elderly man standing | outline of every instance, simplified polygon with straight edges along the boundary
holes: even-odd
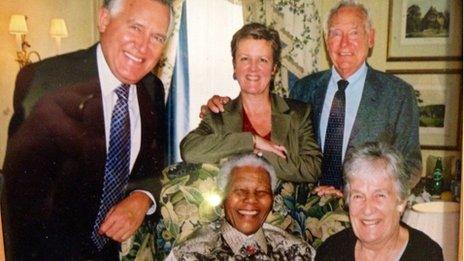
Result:
[[[166,0],[107,0],[99,13],[98,23],[101,42],[87,49],[55,57],[26,67],[18,73],[14,99],[14,113],[9,128],[9,137],[4,167],[5,185],[2,207],[6,223],[7,260],[118,260],[119,243],[129,238],[141,224],[146,214],[153,213],[156,206],[153,196],[159,192],[158,178],[164,165],[164,91],[161,81],[150,72],[157,63],[162,53],[170,26],[171,8]]]
[[[375,34],[368,11],[363,5],[350,1],[342,1],[332,9],[328,15],[325,31],[325,41],[328,53],[333,65],[332,69],[307,76],[298,81],[290,90],[290,97],[310,103],[313,109],[313,115],[312,119],[316,135],[323,150],[322,173],[320,185],[332,186],[336,188],[341,188],[343,184],[342,177],[342,166],[345,153],[347,149],[371,141],[383,142],[392,145],[402,153],[411,169],[409,181],[412,188],[419,181],[421,173],[421,155],[419,141],[419,113],[414,91],[410,85],[396,77],[376,70],[365,63],[370,49],[374,46]]]
[[[212,226],[205,226],[188,240],[180,245],[173,248],[167,260],[304,260],[312,260],[315,254],[313,249],[304,241],[274,226],[264,223],[273,205],[273,192],[276,186],[277,179],[273,167],[264,159],[253,154],[244,154],[231,158],[221,169],[217,178],[217,182],[224,195],[223,208],[226,215],[219,228]]]

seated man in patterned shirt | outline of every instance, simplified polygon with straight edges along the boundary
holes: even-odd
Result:
[[[224,195],[222,207],[225,213],[225,218],[217,228],[212,224],[201,229],[190,239],[180,245],[173,248],[167,260],[228,260],[232,258],[236,260],[313,260],[315,252],[309,244],[277,227],[264,223],[273,205],[273,192],[276,187],[277,180],[273,167],[264,159],[252,154],[244,154],[231,158],[221,169],[216,180]]]

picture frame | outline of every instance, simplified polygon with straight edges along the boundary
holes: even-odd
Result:
[[[435,70],[388,70],[387,73],[393,74],[412,85],[416,92],[420,114],[420,125],[419,132],[421,149],[428,150],[460,150],[461,146],[462,104],[462,75],[461,70],[457,69],[449,70]]]
[[[430,0],[426,1],[422,0],[390,0],[389,5],[389,20],[387,50],[387,61],[421,61],[462,60],[462,0]]]

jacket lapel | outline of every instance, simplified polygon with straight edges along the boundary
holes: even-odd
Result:
[[[106,156],[105,129],[101,91],[98,76],[96,76],[85,81],[65,89],[68,95],[74,93],[79,93],[79,100],[73,105],[78,113],[72,116],[81,128],[81,134],[77,138],[81,147],[84,165],[89,167],[89,173],[103,173]],[[90,179],[94,179],[97,184],[103,182],[102,175],[96,175]]]
[[[224,125],[224,129],[229,131],[230,132],[241,132],[243,127],[242,109],[242,105],[241,100],[239,95],[238,97],[225,106],[223,114]]]
[[[356,116],[356,118],[350,135],[350,139],[348,147],[352,147],[357,144],[359,144],[363,141],[368,140],[368,138],[372,133],[370,121],[377,118],[373,109],[378,106],[377,102],[382,92],[381,85],[378,81],[372,68],[368,67],[366,78],[361,99]]]
[[[140,147],[131,175],[138,170],[142,163],[143,159],[145,155],[150,149],[155,148],[159,149],[162,148],[161,144],[156,144],[157,140],[153,137],[159,136],[161,131],[162,126],[157,126],[156,122],[161,122],[160,117],[165,117],[162,115],[163,111],[155,112],[153,107],[155,96],[154,98],[155,93],[150,93],[150,89],[148,86],[155,88],[155,82],[154,77],[146,77],[136,84],[137,90],[137,95],[141,128],[141,143]],[[164,100],[164,97],[160,98]]]
[[[283,98],[274,94],[271,94],[272,121],[272,125],[271,138],[274,143],[279,144],[284,144],[290,127],[290,121],[289,108],[287,104]]]
[[[93,97],[89,101],[89,105],[93,106],[94,115],[88,117],[93,117],[92,126],[96,126],[97,130],[97,135],[104,141],[106,140],[105,133],[105,127],[104,114],[102,100],[102,94],[99,77],[96,53],[97,44],[89,48],[89,55],[86,63],[89,67],[88,71],[94,73],[94,83],[91,88],[91,93],[88,97]],[[106,144],[102,147],[105,148],[102,153],[104,154],[99,156],[104,159],[102,165],[103,169],[105,164],[106,156]]]
[[[318,144],[321,144],[320,137],[320,121],[325,98],[330,78],[331,78],[331,70],[326,71],[316,84],[316,87],[313,96],[311,105],[313,110],[313,123],[315,135],[318,141],[319,141]]]
[[[274,143],[279,144],[284,144],[286,138],[290,127],[290,115],[288,115],[289,109],[287,104],[284,99],[277,95],[271,93],[272,124],[271,138]],[[241,132],[243,127],[242,109],[242,105],[240,97],[238,97],[225,106],[225,110],[223,113],[224,129],[233,132]]]
[[[81,85],[83,88],[80,90],[82,94],[81,99],[78,105],[79,110],[82,112],[82,118],[86,123],[89,128],[94,129],[96,134],[100,135],[105,136],[105,130],[103,110],[102,99],[100,84],[98,77],[94,77],[96,78],[91,79],[86,83]]]

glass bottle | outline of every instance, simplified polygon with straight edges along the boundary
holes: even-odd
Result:
[[[443,170],[442,161],[441,157],[438,157],[433,171],[433,178],[431,192],[432,195],[440,195],[443,189]]]
[[[454,199],[459,202],[460,201],[461,183],[461,160],[457,159],[459,160],[456,160],[455,169],[455,175],[453,179],[450,184]]]

